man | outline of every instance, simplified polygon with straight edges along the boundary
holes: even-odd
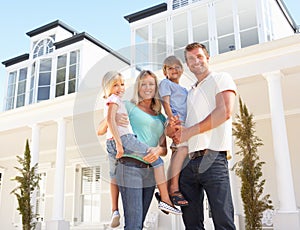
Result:
[[[189,156],[190,160],[183,169],[180,176],[180,189],[190,204],[182,208],[185,227],[189,230],[204,229],[203,200],[205,191],[207,195],[210,206],[215,229],[218,230],[231,230],[235,229],[234,220],[234,211],[232,201],[227,160],[226,155],[230,151],[232,142],[232,124],[231,117],[234,105],[236,90],[236,85],[228,73],[216,73],[211,71],[209,67],[209,55],[205,46],[199,43],[193,43],[186,46],[185,51],[185,57],[187,65],[198,81],[189,92],[187,100],[187,115],[185,127],[180,126],[176,126],[176,131],[173,137],[173,141],[177,144],[188,140]]]

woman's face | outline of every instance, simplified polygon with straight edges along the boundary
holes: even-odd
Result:
[[[154,98],[156,91],[156,85],[155,78],[148,74],[149,75],[145,75],[142,79],[141,77],[138,93],[139,93],[139,97],[143,100],[150,99]]]

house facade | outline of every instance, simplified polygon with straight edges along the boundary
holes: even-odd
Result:
[[[59,20],[37,28],[27,33],[30,41],[29,53],[2,62],[7,69],[7,79],[4,110],[0,115],[0,142],[2,147],[0,151],[0,219],[3,229],[20,229],[20,217],[16,209],[17,201],[10,193],[16,185],[11,179],[16,175],[17,156],[24,152],[26,139],[30,140],[32,164],[39,163],[38,172],[41,176],[40,187],[35,194],[33,203],[42,229],[107,229],[110,217],[110,202],[108,164],[104,142],[105,138],[96,136],[97,125],[102,118],[101,78],[107,70],[116,69],[123,73],[130,88],[139,69],[148,68],[155,71],[162,80],[161,63],[166,56],[175,54],[184,61],[183,50],[186,44],[195,41],[203,42],[208,48],[211,55],[210,63],[213,70],[229,72],[233,77],[238,87],[238,93],[255,116],[257,135],[263,139],[264,145],[259,150],[261,160],[267,162],[263,168],[263,176],[266,180],[265,193],[270,194],[275,208],[274,212],[267,212],[262,221],[267,229],[300,229],[299,211],[300,201],[299,169],[298,168],[300,143],[296,140],[299,134],[300,114],[299,92],[298,88],[300,81],[300,40],[298,29],[281,0],[171,0],[126,16],[131,32],[131,46],[127,58],[109,48],[86,32],[78,32]],[[181,218],[163,214],[159,212],[154,200],[145,223],[145,229],[184,229]],[[237,229],[244,229],[244,218],[240,192],[240,180],[231,172],[232,189],[235,207],[235,218]],[[181,83],[188,88],[195,80],[186,67]],[[205,201],[206,229],[213,229],[207,201]],[[233,159],[228,162],[231,166],[238,158],[234,154],[237,150],[233,144]],[[164,159],[167,166],[169,162],[169,156]]]

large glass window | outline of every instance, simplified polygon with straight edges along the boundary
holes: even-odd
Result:
[[[148,65],[150,61],[149,58],[149,40],[148,25],[137,29],[136,28],[135,35],[135,53],[133,58],[133,62],[135,65],[140,67],[143,68],[143,66]]]
[[[240,32],[241,44],[241,48],[242,48],[260,43],[259,42],[258,37],[258,31],[256,15],[256,8],[255,1],[251,1],[237,0],[238,6],[238,13]]]
[[[152,63],[154,64],[152,69],[154,70],[161,69],[161,65],[167,54],[166,39],[166,21],[165,19],[158,22],[153,23],[152,26]]]
[[[34,101],[34,94],[35,84],[36,68],[36,63],[35,61],[32,65],[31,69],[30,82],[30,87],[29,91],[31,93],[29,93],[30,95],[29,100],[29,104],[32,104]]]
[[[51,74],[52,64],[52,59],[50,58],[46,59],[41,59],[40,62],[39,70],[38,89],[37,99],[38,103],[40,101],[49,99],[50,93]]]
[[[19,74],[18,84],[17,95],[17,102],[16,107],[24,106],[25,105],[26,87],[27,72],[27,68],[22,68],[24,69],[20,69]]]
[[[179,15],[175,15],[173,18],[173,27],[174,47],[174,55],[178,57],[182,60],[184,60],[184,51],[183,51],[185,47],[188,43],[188,31],[187,18],[187,14],[185,13],[183,13]]]
[[[16,87],[17,71],[14,71],[9,73],[8,84],[7,92],[6,103],[6,110],[9,110],[14,108],[15,94]]]
[[[94,167],[88,167],[82,168],[81,188],[81,192],[82,216],[81,215],[82,222],[86,222],[93,223],[100,222],[100,169],[99,165]]]
[[[57,66],[56,83],[56,91],[55,96],[57,97],[61,96],[65,94],[65,90],[66,72],[67,56],[66,54],[58,57],[57,62]]]
[[[68,54],[63,54],[65,55],[58,56],[57,62],[56,81],[55,97],[57,97],[76,92],[77,88],[77,81],[79,73],[79,56],[80,52],[78,51],[73,51]]]
[[[196,41],[201,43],[205,45],[209,51],[209,42],[208,23],[208,12],[207,7],[205,4],[204,6],[198,7],[191,10],[192,23],[193,35],[193,41]]]
[[[80,55],[79,51],[73,51],[70,53],[69,70],[68,88],[68,94],[73,93],[77,90],[77,81],[79,73],[79,59]]]
[[[215,3],[216,23],[217,27],[218,47],[218,52],[219,54],[230,51],[235,47],[234,31],[233,16],[232,9],[232,5],[227,3],[229,2],[227,1],[222,0]]]

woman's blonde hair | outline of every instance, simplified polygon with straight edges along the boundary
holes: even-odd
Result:
[[[156,114],[160,114],[161,110],[161,103],[159,98],[158,89],[158,81],[157,77],[152,71],[148,70],[142,70],[137,77],[134,87],[134,92],[133,97],[131,101],[133,103],[136,105],[138,105],[143,99],[139,94],[139,90],[141,86],[141,82],[143,78],[149,75],[150,76],[155,79],[155,93],[154,98],[152,98],[151,104],[151,108]]]
[[[110,92],[114,83],[122,79],[122,75],[119,72],[115,71],[108,71],[104,76],[102,80],[103,96],[103,98],[106,98],[110,96]]]

